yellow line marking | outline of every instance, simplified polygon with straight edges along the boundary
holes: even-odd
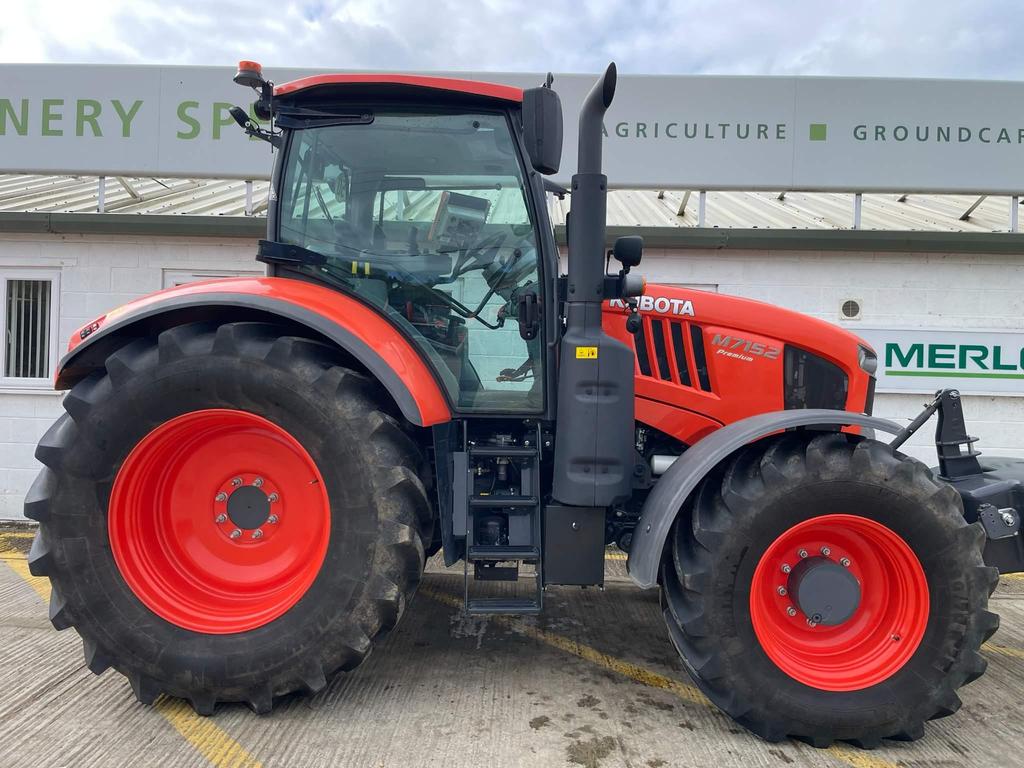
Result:
[[[620,561],[624,561],[628,560],[628,556],[626,553],[606,552],[605,557],[606,560]]]
[[[496,623],[509,628],[518,633],[576,656],[635,680],[645,685],[669,691],[688,702],[712,707],[711,702],[696,688],[639,666],[604,653],[597,649],[566,637],[535,627],[521,620],[506,616],[497,615],[488,617]],[[423,588],[419,591],[432,599],[454,608],[461,610],[463,600],[453,595],[430,588]]]
[[[6,532],[0,532],[0,539],[11,538],[29,539],[34,537],[34,531],[8,531]]]
[[[262,768],[262,764],[210,718],[198,716],[185,701],[161,696],[153,707],[203,758],[216,768]],[[33,576],[30,572],[25,556],[14,550],[3,540],[4,536],[0,534],[0,560],[32,587],[45,602],[49,602],[51,592],[50,579]]]
[[[897,764],[875,756],[866,751],[843,745],[835,744],[825,750],[836,758],[847,763],[854,768],[895,768],[903,762]]]
[[[656,672],[606,654],[592,647],[563,636],[535,627],[519,619],[498,615],[489,617],[493,621],[516,632],[589,661],[647,686],[666,690],[687,702],[716,708],[696,687],[678,681]],[[898,768],[896,764],[850,747],[835,744],[824,751],[853,768]],[[422,588],[418,591],[429,598],[459,610],[463,607],[462,600],[454,595],[430,588]]]
[[[1000,577],[1001,580],[1016,581],[1024,581],[1024,573],[1011,573],[1009,574],[1002,574]]]
[[[1017,648],[996,644],[989,642],[982,645],[982,650],[991,652],[1017,659],[1024,659],[1024,650]]]
[[[190,745],[194,747],[210,764],[219,768],[260,768],[261,764],[236,741],[214,723],[211,718],[205,718],[196,715],[189,704],[179,699],[161,696],[154,705],[154,709],[166,719]]]
[[[41,599],[48,604],[50,599],[51,589],[49,579],[36,577],[31,574],[25,557],[19,553],[8,554],[9,550],[5,549],[0,542],[0,562],[4,563],[35,590]]]

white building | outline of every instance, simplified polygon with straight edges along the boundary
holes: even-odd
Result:
[[[642,272],[650,282],[680,284],[758,299],[817,316],[864,334],[899,329],[932,329],[951,333],[978,330],[977,338],[1004,350],[998,379],[979,379],[955,369],[950,380],[962,389],[970,430],[981,438],[982,452],[1024,457],[1024,236],[1014,232],[1016,199],[1001,197],[863,195],[855,230],[855,197],[849,194],[708,193],[703,199],[695,193],[613,191],[609,201],[609,236],[641,233],[647,242]],[[52,371],[73,330],[120,304],[163,287],[216,276],[263,274],[262,266],[254,260],[256,240],[264,234],[266,183],[108,178],[103,183],[102,214],[96,177],[0,176],[0,289],[4,345],[0,389],[0,519],[21,519],[23,497],[40,467],[33,456],[35,443],[61,411],[61,395],[51,390]],[[930,382],[914,391],[890,392],[880,384],[874,413],[898,419],[914,416],[926,399]],[[916,436],[907,451],[934,464],[930,426]],[[553,213],[562,237],[563,203],[553,201]]]

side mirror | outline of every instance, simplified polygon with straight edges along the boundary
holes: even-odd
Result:
[[[643,237],[635,235],[633,236],[623,236],[616,239],[611,254],[616,260],[622,264],[626,271],[633,267],[638,266],[641,262],[643,250]]]
[[[524,90],[522,106],[523,134],[527,153],[534,169],[545,175],[556,173],[559,168],[562,151],[563,131],[562,110],[560,100],[556,92],[550,89],[550,77],[547,85],[541,87]]]

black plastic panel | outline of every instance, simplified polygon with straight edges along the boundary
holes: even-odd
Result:
[[[604,565],[604,548],[605,510],[601,508],[560,506],[554,505],[544,508],[543,575],[545,584],[582,585],[603,585]]]

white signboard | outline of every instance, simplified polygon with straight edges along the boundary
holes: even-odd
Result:
[[[965,331],[858,328],[856,333],[870,343],[878,353],[877,392],[932,392],[945,387],[955,387],[967,394],[999,394],[1024,396],[1024,332],[990,331]]]
[[[1018,194],[1024,186],[1024,83],[945,80],[623,75],[606,121],[605,168],[612,186],[636,188],[734,189],[992,193]],[[267,144],[245,138],[227,113],[230,105],[251,103],[252,92],[232,84],[233,67],[0,65],[0,172],[247,178],[269,178],[271,158]],[[561,181],[570,177],[575,164],[576,116],[579,105],[596,78],[592,75],[555,75],[565,110],[566,137]],[[455,75],[528,87],[542,83],[542,74],[450,73]],[[279,84],[309,74],[312,70],[268,69],[265,75]]]

